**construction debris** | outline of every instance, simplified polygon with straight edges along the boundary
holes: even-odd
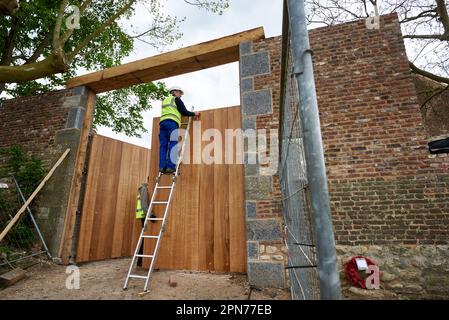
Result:
[[[24,270],[20,268],[16,268],[14,269],[1,275],[0,276],[0,286],[3,287],[8,287],[18,282],[26,277],[26,274]]]

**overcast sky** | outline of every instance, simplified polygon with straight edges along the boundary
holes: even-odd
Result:
[[[186,4],[180,0],[161,1],[166,4],[164,12],[173,15],[186,16],[186,20],[182,24],[180,29],[184,36],[170,47],[164,48],[164,53],[183,47],[219,38],[263,25],[266,37],[280,36],[282,32],[282,15],[283,9],[282,0],[230,0],[230,6],[222,16],[207,12]],[[195,110],[199,110],[240,105],[239,82],[238,62],[166,79],[161,79],[167,86],[180,85],[184,90],[183,100],[189,110],[194,105]],[[150,147],[150,135],[152,128],[152,120],[154,116],[159,116],[161,111],[160,102],[155,102],[151,111],[144,113],[144,124],[149,133],[142,134],[142,139],[127,137],[123,134],[116,134],[107,128],[99,128],[98,133],[116,139],[146,147]],[[159,54],[150,45],[137,41],[133,54],[128,57],[124,62],[128,62]],[[132,21],[133,25],[143,30],[145,26],[145,22],[148,17],[147,10],[137,10],[137,14]]]

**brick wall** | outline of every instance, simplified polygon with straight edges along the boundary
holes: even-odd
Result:
[[[20,145],[27,152],[34,155],[43,160],[46,167],[50,168],[50,163],[53,158],[52,154],[58,149],[55,143],[55,136],[57,131],[64,128],[67,120],[68,114],[67,110],[62,108],[63,98],[71,95],[71,91],[66,90],[51,92],[36,96],[18,98],[4,101],[0,106],[0,148]]]
[[[46,171],[50,169],[68,147],[70,149],[70,153],[57,169],[36,198],[36,209],[35,216],[49,248],[54,257],[58,257],[60,244],[66,218],[66,214],[80,139],[80,134],[84,118],[88,92],[86,88],[81,87],[70,90],[64,90],[51,92],[35,96],[19,98],[3,101],[0,106],[0,147],[8,147],[19,144],[28,154],[34,155],[43,160]],[[0,159],[0,167],[4,163],[4,159]]]
[[[314,51],[314,67],[332,209],[333,219],[337,243],[341,245],[380,244],[449,244],[449,178],[447,174],[449,167],[449,157],[445,155],[434,156],[428,153],[426,135],[413,81],[409,68],[397,16],[393,14],[382,17],[380,30],[370,30],[365,27],[364,21],[314,30],[310,33],[311,45]]]

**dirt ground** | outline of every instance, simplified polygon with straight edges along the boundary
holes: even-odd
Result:
[[[14,285],[0,291],[0,300],[20,299],[51,300],[69,300],[76,299],[87,300],[102,299],[171,300],[253,300],[290,300],[290,290],[268,289],[261,290],[250,288],[245,275],[239,274],[223,274],[187,271],[158,271],[154,272],[149,294],[142,294],[144,284],[144,280],[138,279],[131,279],[127,291],[122,290],[129,265],[130,259],[114,259],[112,260],[102,261],[83,264],[79,265],[80,280],[79,289],[67,289],[66,282],[71,273],[66,273],[66,266],[57,265],[52,263],[43,262],[26,269],[27,277]]]

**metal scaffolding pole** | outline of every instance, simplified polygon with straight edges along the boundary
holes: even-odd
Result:
[[[341,293],[335,245],[330,208],[326,173],[317,99],[313,70],[312,57],[312,52],[310,48],[306,20],[304,0],[287,0],[288,12],[290,23],[294,65],[294,74],[296,78],[300,95],[300,118],[302,123],[307,172],[311,196],[314,229],[316,234],[317,253],[319,264],[320,291],[321,299],[330,300],[341,300]]]

